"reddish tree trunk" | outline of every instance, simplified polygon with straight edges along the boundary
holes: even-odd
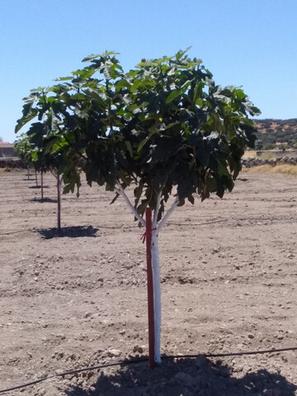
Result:
[[[146,208],[146,245],[147,267],[147,285],[148,307],[148,316],[149,338],[149,367],[151,368],[155,367],[155,342],[154,319],[154,297],[153,284],[152,263],[151,250],[152,228],[152,211],[150,208]]]
[[[61,181],[59,173],[57,176],[57,228],[59,232],[61,229]]]

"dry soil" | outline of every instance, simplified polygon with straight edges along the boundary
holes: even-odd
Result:
[[[49,380],[34,386],[8,393],[14,395],[56,396],[135,395],[244,395],[289,396],[297,394],[297,351],[205,359],[204,354],[254,351],[297,346],[297,266],[297,178],[292,176],[242,173],[233,192],[221,199],[214,197],[202,203],[198,200],[175,211],[160,236],[162,291],[162,353],[169,355],[188,354],[203,354],[196,359],[167,359],[160,368],[149,370],[146,363],[85,372]],[[69,369],[112,362],[147,355],[147,330],[145,248],[141,241],[142,233],[121,199],[110,205],[113,195],[96,187],[83,186],[79,199],[74,195],[63,196],[62,207],[63,232],[60,236],[55,233],[56,217],[55,184],[52,175],[45,175],[45,202],[39,202],[39,189],[34,188],[34,179],[26,180],[25,171],[1,172],[0,180],[0,390]]]

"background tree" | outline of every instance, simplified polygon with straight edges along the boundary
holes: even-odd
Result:
[[[114,200],[121,195],[140,224],[147,227],[146,233],[150,258],[152,262],[153,302],[152,306],[153,338],[153,350],[152,363],[160,363],[161,295],[158,239],[159,233],[175,208],[184,205],[187,200],[194,204],[196,194],[203,200],[215,193],[222,198],[226,190],[231,191],[241,167],[241,158],[246,147],[253,145],[255,138],[255,128],[249,117],[258,113],[258,109],[252,105],[241,88],[217,86],[212,75],[202,64],[200,60],[189,58],[185,52],[181,51],[174,56],[151,60],[142,60],[137,67],[125,73],[115,55],[111,53],[85,58],[87,66],[60,80],[58,84],[50,89],[54,94],[51,103],[52,114],[59,126],[46,150],[53,153],[52,148],[64,142],[68,155],[61,168],[61,172],[70,188],[80,183],[78,172],[71,171],[78,168],[84,172],[90,185],[95,182],[116,194]],[[133,185],[133,200],[128,197],[127,189]],[[23,121],[27,122],[27,114],[23,114]],[[172,195],[174,202],[168,202]],[[67,161],[72,161],[70,169]]]
[[[18,156],[21,160],[23,164],[27,169],[27,178],[29,181],[30,172],[29,174],[29,169],[33,167],[32,155],[32,151],[33,149],[30,143],[28,136],[25,134],[23,134],[16,140],[15,145],[16,152]]]
[[[16,128],[16,133],[26,124],[37,118],[37,120],[31,124],[22,141],[29,147],[29,152],[28,156],[31,162],[38,171],[41,171],[42,176],[44,172],[49,171],[55,176],[57,183],[57,230],[61,231],[61,182],[62,176],[66,181],[70,172],[71,174],[70,181],[64,189],[65,192],[74,191],[74,185],[79,189],[80,184],[79,173],[77,170],[78,162],[74,162],[76,155],[73,151],[71,146],[66,140],[59,126],[59,121],[55,114],[54,108],[58,105],[56,96],[51,95],[52,90],[44,88],[40,88],[31,91],[30,95],[24,99],[25,103],[23,107],[23,117],[18,120]],[[42,190],[42,200],[43,198],[43,188]]]

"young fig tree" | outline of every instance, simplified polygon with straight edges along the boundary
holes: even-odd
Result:
[[[16,152],[18,156],[21,160],[23,165],[27,168],[27,178],[29,181],[29,171],[30,167],[33,167],[32,155],[32,151],[33,149],[28,138],[26,134],[22,134],[24,135],[19,136],[15,143],[15,146]]]
[[[20,148],[26,146],[30,162],[36,170],[41,171],[41,196],[43,201],[43,173],[49,171],[55,176],[57,183],[57,230],[61,231],[61,187],[62,177],[65,182],[64,192],[74,191],[75,185],[79,190],[80,184],[80,176],[79,163],[77,156],[77,152],[65,137],[67,131],[61,118],[64,109],[62,100],[57,92],[57,86],[49,88],[41,88],[32,90],[30,95],[24,99],[23,114],[18,121],[15,129],[17,133],[26,124],[30,123],[28,130],[22,136],[20,140]]]
[[[125,73],[113,53],[85,58],[89,65],[80,71],[80,77],[84,82],[74,112],[77,116],[76,131],[77,140],[84,146],[85,163],[83,168],[89,183],[95,182],[116,193],[115,199],[121,196],[140,224],[147,228],[150,218],[145,219],[144,213],[152,214],[151,236],[146,233],[149,238],[149,253],[152,263],[153,305],[153,363],[161,363],[160,335],[161,331],[161,303],[159,251],[158,242],[160,233],[174,209],[183,206],[187,200],[193,204],[197,195],[202,201],[214,193],[222,198],[226,190],[231,192],[241,167],[241,158],[247,146],[253,146],[255,139],[255,126],[249,117],[258,114],[259,110],[252,105],[242,88],[230,87],[221,87],[214,82],[212,74],[203,66],[200,60],[189,58],[185,52],[181,51],[174,56],[151,60],[142,60],[137,67]],[[134,198],[130,199],[127,190],[132,186]],[[173,195],[173,202],[168,202]]]

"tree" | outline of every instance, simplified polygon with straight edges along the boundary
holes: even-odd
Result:
[[[27,172],[28,181],[30,176],[29,171],[30,168],[34,168],[35,174],[35,178],[36,188],[39,187],[38,184],[37,172],[41,172],[41,186],[40,184],[41,192],[41,201],[43,201],[43,174],[46,170],[42,155],[37,152],[41,150],[34,146],[34,144],[31,140],[29,134],[24,134],[19,137],[15,143],[16,151],[23,163],[27,168],[28,174]]]
[[[67,143],[62,132],[59,128],[59,120],[55,117],[55,113],[53,109],[57,104],[55,98],[50,96],[51,89],[39,88],[31,91],[28,97],[24,98],[23,115],[17,122],[15,130],[17,132],[26,124],[37,118],[37,120],[31,124],[28,130],[18,144],[19,150],[24,146],[26,155],[26,161],[29,161],[37,170],[41,172],[41,178],[43,179],[43,173],[49,171],[54,175],[57,181],[57,230],[61,231],[61,174],[66,179],[67,173],[71,173],[71,177],[65,192],[74,191],[74,182],[78,189],[80,185],[78,166],[78,161],[74,162],[76,157],[76,153],[72,151],[72,146]],[[42,199],[43,201],[43,181],[42,182]]]
[[[114,53],[107,52],[102,55],[88,57],[83,60],[89,64],[82,69],[75,71],[71,76],[60,79],[58,84],[49,89],[54,95],[52,109],[53,117],[58,121],[60,133],[55,134],[56,144],[62,136],[71,154],[67,158],[76,164],[69,169],[75,169],[79,159],[79,167],[85,174],[90,185],[94,182],[116,193],[114,200],[121,195],[140,225],[145,226],[149,252],[152,264],[153,302],[153,363],[160,363],[161,300],[159,254],[158,243],[159,233],[175,208],[184,205],[186,200],[194,204],[196,194],[203,200],[215,193],[222,198],[226,190],[231,191],[241,167],[241,158],[247,146],[253,146],[255,139],[255,127],[249,117],[258,114],[258,109],[251,104],[243,90],[235,87],[221,87],[215,84],[212,75],[202,64],[200,60],[189,58],[185,51],[180,51],[174,56],[151,60],[142,60],[137,67],[125,73]],[[63,172],[66,183],[71,188],[80,181],[77,173],[71,171]],[[133,202],[129,197],[127,191],[133,185]],[[171,196],[175,197],[172,203],[168,202]]]
[[[29,168],[33,166],[32,155],[32,147],[29,140],[28,135],[24,134],[19,137],[15,143],[15,147],[17,155],[18,155],[22,162],[27,168],[27,177],[29,181]]]

